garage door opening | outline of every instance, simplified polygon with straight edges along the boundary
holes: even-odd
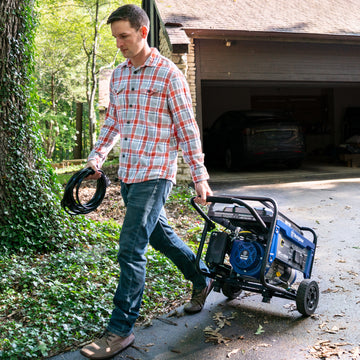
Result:
[[[202,127],[204,135],[220,115],[227,111],[234,110],[258,110],[281,111],[291,113],[294,120],[301,124],[305,137],[307,159],[319,159],[331,162],[337,161],[337,148],[344,140],[344,117],[346,109],[350,106],[360,106],[360,86],[352,84],[310,84],[256,83],[248,82],[247,83],[226,81],[203,81],[201,89],[202,119]],[[206,140],[204,136],[204,146],[210,145],[205,143]]]

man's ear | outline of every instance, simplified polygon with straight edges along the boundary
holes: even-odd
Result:
[[[142,38],[146,39],[148,35],[149,31],[148,27],[147,27],[144,25],[143,25],[140,30]]]

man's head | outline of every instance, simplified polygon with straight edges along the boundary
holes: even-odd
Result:
[[[143,64],[150,52],[150,49],[147,42],[147,37],[149,30],[149,19],[144,10],[134,5],[124,5],[113,12],[109,17],[107,23],[111,25],[112,36],[116,39],[116,45],[120,50],[125,58],[129,58],[135,66],[139,66]]]
[[[116,21],[122,20],[126,20],[130,22],[131,27],[138,31],[142,26],[146,26],[148,30],[150,24],[148,16],[145,11],[141,8],[137,6],[132,4],[128,4],[120,7],[112,13],[107,20],[107,24],[110,24]]]

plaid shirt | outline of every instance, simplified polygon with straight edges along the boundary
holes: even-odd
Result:
[[[93,151],[89,155],[88,160],[95,160],[100,168],[111,149],[120,137],[119,178],[126,183],[134,183],[161,178],[170,180],[175,183],[177,168],[178,145],[182,149],[184,159],[190,168],[194,183],[209,178],[207,171],[204,165],[204,156],[202,152],[198,126],[194,118],[189,89],[183,74],[171,61],[161,55],[156,49],[152,49],[151,54],[142,67],[134,68],[129,58],[117,67],[113,72],[110,83],[110,102],[105,121]]]

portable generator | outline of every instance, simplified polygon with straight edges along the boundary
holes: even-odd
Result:
[[[208,277],[214,279],[214,290],[220,292],[230,299],[236,299],[243,290],[261,294],[264,302],[269,302],[273,296],[296,301],[297,310],[303,315],[308,316],[314,313],[319,301],[319,288],[316,281],[310,279],[312,271],[317,241],[316,233],[310,228],[299,226],[278,211],[277,201],[267,197],[233,196],[222,195],[208,197],[207,202],[211,203],[207,215],[195,201],[195,197],[191,199],[191,204],[205,221],[196,257],[197,266],[199,271]],[[200,260],[205,261],[209,271],[201,270]],[[303,279],[299,282],[298,277],[301,273]]]

